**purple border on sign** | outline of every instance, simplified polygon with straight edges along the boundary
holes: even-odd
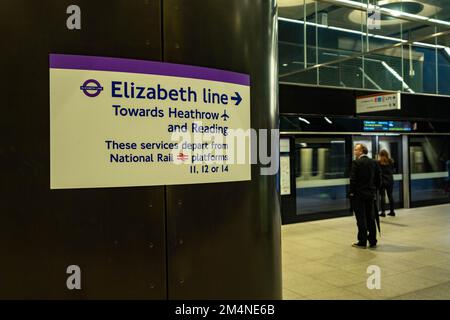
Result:
[[[158,75],[191,78],[215,81],[224,82],[249,86],[250,84],[250,79],[249,75],[245,74],[222,70],[193,66],[168,63],[140,60],[117,58],[77,55],[55,54],[50,54],[50,68],[108,71]]]

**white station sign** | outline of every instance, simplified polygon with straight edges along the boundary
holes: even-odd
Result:
[[[396,93],[387,93],[358,97],[356,101],[356,113],[362,113],[373,112],[391,110],[397,110],[401,109],[401,96],[400,91]]]
[[[236,147],[229,144],[229,136],[236,131],[250,130],[250,75],[227,71],[191,66],[157,62],[116,58],[51,54],[50,60],[50,189],[112,187],[164,185],[238,181],[251,180],[251,159],[242,162],[232,161]]]

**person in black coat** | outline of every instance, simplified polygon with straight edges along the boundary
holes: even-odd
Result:
[[[354,154],[356,158],[352,163],[350,178],[349,194],[356,217],[358,230],[358,242],[353,244],[354,247],[361,248],[366,248],[368,240],[370,248],[375,248],[377,244],[375,215],[379,213],[374,211],[374,201],[376,197],[376,193],[381,183],[381,172],[377,162],[371,159],[367,156],[368,150],[364,144],[355,144]]]
[[[390,157],[388,152],[385,150],[381,150],[379,154],[379,158],[378,160],[382,175],[380,192],[381,202],[381,212],[380,216],[385,218],[385,206],[386,208],[385,193],[386,193],[389,200],[390,210],[389,216],[395,216],[394,207],[393,191],[394,181],[393,177],[394,169],[394,165],[393,161]]]

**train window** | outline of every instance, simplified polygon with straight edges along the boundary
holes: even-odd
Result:
[[[410,138],[410,151],[411,185],[411,202],[412,206],[450,202],[450,144],[448,136],[415,136]]]
[[[296,171],[296,201],[297,215],[302,215],[322,213],[329,213],[335,211],[344,212],[348,212],[349,206],[347,197],[348,179],[348,171],[351,161],[351,157],[346,147],[351,145],[351,137],[320,137],[304,136],[296,138]]]

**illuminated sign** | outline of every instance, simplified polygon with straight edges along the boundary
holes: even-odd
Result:
[[[365,131],[384,132],[399,132],[412,131],[412,127],[410,122],[398,121],[364,121],[363,126],[363,130]]]

